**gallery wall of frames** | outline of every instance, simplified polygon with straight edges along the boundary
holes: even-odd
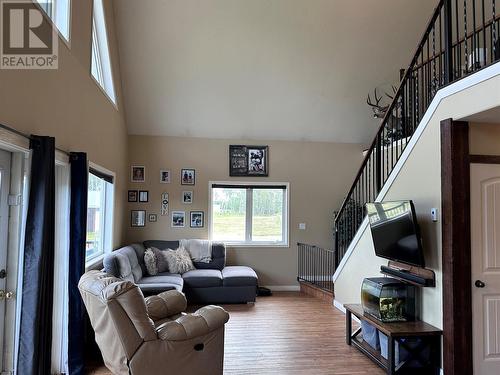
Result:
[[[130,226],[136,228],[144,227],[149,223],[154,223],[158,222],[158,216],[163,217],[168,217],[172,228],[203,228],[205,225],[205,212],[202,210],[190,209],[193,205],[194,201],[194,192],[192,189],[196,184],[196,170],[191,168],[184,168],[180,170],[179,176],[173,176],[171,170],[167,169],[162,169],[155,171],[148,171],[146,166],[142,165],[131,165],[130,174],[130,179],[131,185],[137,184],[138,189],[128,189],[128,202],[134,207],[130,211]],[[170,210],[170,199],[174,198],[168,188],[170,184],[179,184],[184,186],[179,198],[181,204],[186,206],[184,210]],[[165,187],[159,197],[150,197],[150,191],[141,189],[141,184],[145,184],[148,177],[150,183],[156,179],[158,184],[164,184]],[[154,202],[159,201],[158,210],[148,211],[140,204],[149,203],[150,199]],[[152,173],[151,177],[148,173]]]
[[[182,168],[176,171],[166,168],[156,169],[150,168],[146,165],[134,164],[130,166],[130,181],[127,199],[130,207],[130,227],[135,228],[145,227],[151,223],[163,222],[167,219],[171,228],[189,228],[196,229],[205,227],[206,214],[204,209],[197,209],[196,198],[194,188],[196,184],[196,168]],[[269,146],[230,145],[228,152],[228,177],[269,177]],[[153,184],[158,184],[163,187],[159,196],[151,196],[150,191],[145,189]],[[158,202],[157,208],[151,210],[152,204],[156,206],[156,202]],[[178,184],[182,187],[179,195]]]

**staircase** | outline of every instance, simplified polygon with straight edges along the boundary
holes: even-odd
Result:
[[[335,269],[340,264],[365,217],[365,203],[375,201],[413,135],[438,90],[452,83],[462,79],[500,60],[500,41],[498,35],[500,27],[500,16],[497,12],[496,0],[441,0],[435,10],[408,67],[404,72],[397,91],[366,154],[365,158],[348,193],[335,217]]]

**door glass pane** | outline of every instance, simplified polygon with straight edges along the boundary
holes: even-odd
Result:
[[[232,188],[213,188],[212,193],[213,230],[213,237],[215,240],[234,241],[245,241],[246,205],[246,189]]]
[[[86,259],[92,258],[102,253],[103,251],[103,234],[105,198],[105,191],[104,180],[101,179],[92,174],[89,174],[88,202],[87,217],[86,255]]]
[[[252,241],[260,241],[275,242],[282,241],[283,237],[282,229],[283,211],[283,200],[284,190],[278,189],[259,189],[253,189],[253,201],[252,234]]]

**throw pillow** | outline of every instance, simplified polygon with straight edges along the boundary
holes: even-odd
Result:
[[[175,251],[170,249],[164,252],[164,256],[166,257],[168,264],[169,271],[172,273],[182,274],[191,270],[194,270],[195,268],[192,262],[190,255],[184,247],[180,247]]]
[[[168,272],[169,268],[168,267],[168,263],[164,255],[165,251],[160,250],[154,247],[149,248],[152,250],[155,255],[156,259],[157,271],[159,273]]]
[[[149,275],[153,276],[158,274],[158,269],[156,256],[153,250],[149,248],[145,251],[144,256],[144,261],[146,269]]]

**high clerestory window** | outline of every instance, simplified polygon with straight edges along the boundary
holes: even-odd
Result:
[[[113,79],[110,56],[104,9],[102,0],[94,0],[92,26],[92,45],[91,68],[92,75],[97,82],[107,95],[112,102],[116,104],[116,100]]]
[[[66,41],[70,41],[70,0],[35,0],[50,18]]]

